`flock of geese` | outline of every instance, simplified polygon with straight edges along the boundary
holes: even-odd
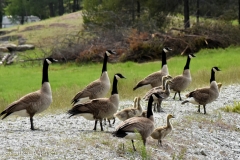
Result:
[[[154,126],[154,122],[153,111],[158,112],[163,112],[161,105],[162,101],[168,98],[171,91],[175,92],[174,99],[178,93],[179,100],[182,100],[180,93],[188,87],[192,80],[190,72],[190,62],[194,55],[190,53],[187,57],[187,61],[182,74],[175,77],[170,76],[168,71],[166,53],[172,50],[166,46],[162,51],[162,68],[158,71],[151,74],[139,81],[133,89],[134,90],[146,85],[150,85],[152,88],[144,95],[142,99],[148,102],[147,110],[143,110],[140,102],[142,97],[135,97],[133,106],[124,109],[119,111],[119,97],[117,84],[119,80],[126,78],[120,73],[116,73],[113,78],[112,88],[110,97],[106,98],[106,94],[110,91],[111,85],[107,70],[107,65],[108,57],[116,53],[108,49],[104,55],[102,70],[100,78],[92,82],[74,96],[71,101],[72,105],[71,109],[66,112],[70,115],[70,117],[78,115],[83,117],[88,120],[94,120],[95,124],[93,130],[97,130],[97,123],[100,122],[101,131],[103,131],[103,120],[108,120],[110,125],[110,119],[114,119],[114,123],[117,117],[121,122],[116,128],[112,135],[117,137],[131,139],[133,148],[135,151],[134,140],[139,139],[143,140],[143,144],[146,145],[146,139],[150,136],[154,139],[158,139],[158,144],[162,145],[162,139],[171,132],[172,126],[169,120],[175,116],[168,113],[167,120],[167,125],[156,128]],[[2,120],[10,115],[18,115],[24,117],[30,117],[31,130],[35,130],[33,122],[33,116],[47,109],[52,102],[52,94],[48,76],[48,68],[50,64],[58,60],[51,58],[45,58],[43,63],[42,78],[42,85],[40,90],[30,93],[13,102],[7,106],[5,110],[0,113],[0,117],[3,116]],[[206,105],[212,102],[218,98],[221,85],[216,83],[215,78],[215,72],[221,70],[217,67],[213,67],[211,70],[210,87],[198,88],[186,95],[187,99],[181,104],[190,103],[199,105],[198,112],[200,112],[200,105],[203,105],[204,110],[204,114],[206,114]]]

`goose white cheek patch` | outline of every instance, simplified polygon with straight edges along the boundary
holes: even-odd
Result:
[[[47,63],[50,64],[52,63],[50,60],[46,59]]]

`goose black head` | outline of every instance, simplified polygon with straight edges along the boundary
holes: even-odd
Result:
[[[116,73],[115,75],[116,79],[119,79],[123,78],[127,79],[120,73]]]
[[[48,58],[46,58],[45,61],[49,64],[56,62],[57,62],[57,60],[50,57]]]
[[[197,57],[193,54],[191,53],[187,56],[189,56],[189,58]]]
[[[106,50],[105,54],[108,56],[113,55],[111,54],[115,54],[117,53],[111,50]]]
[[[218,71],[222,71],[217,67],[216,66],[211,69],[215,72]]]
[[[172,51],[172,49],[168,47],[164,47],[163,50],[165,53],[166,53],[170,51]]]

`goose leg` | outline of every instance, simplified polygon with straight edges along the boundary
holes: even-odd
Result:
[[[156,112],[156,107],[157,103],[154,102],[154,105],[153,103],[154,107],[153,111]]]
[[[143,139],[143,143],[145,147],[146,145],[146,139]]]
[[[106,118],[104,118],[104,125],[108,124],[106,122]]]
[[[108,119],[109,127],[111,127],[111,123],[109,117]]]
[[[162,101],[163,100],[159,100],[159,103],[157,105],[157,112],[164,112],[162,109],[161,105]]]
[[[115,124],[116,118],[114,116],[113,120],[113,124]]]
[[[177,93],[176,91],[173,98],[175,101],[175,97]]]
[[[200,105],[198,105],[198,112],[200,112]]]
[[[180,96],[180,92],[178,92],[180,102],[181,100],[182,102],[181,94]]]
[[[160,141],[160,146],[163,147],[162,144],[162,140],[160,138],[159,143]]]
[[[111,124],[115,124],[115,116],[113,119],[113,123]]]
[[[30,116],[31,129],[31,130],[35,130],[33,123],[33,116]]]
[[[206,107],[205,106],[207,105],[203,105],[204,110],[204,114],[206,114]]]
[[[98,120],[95,120],[95,125],[93,130],[97,131],[96,130],[96,128]]]
[[[101,118],[100,123],[101,131],[103,131],[102,120]],[[109,119],[109,121],[110,121],[110,120]]]
[[[136,149],[134,145],[134,140],[130,140],[132,141],[132,145],[135,152],[136,150]]]

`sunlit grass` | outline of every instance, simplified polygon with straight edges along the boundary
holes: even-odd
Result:
[[[224,107],[223,110],[226,112],[235,112],[240,114],[240,102],[235,102],[233,106],[229,106],[229,105]]]

